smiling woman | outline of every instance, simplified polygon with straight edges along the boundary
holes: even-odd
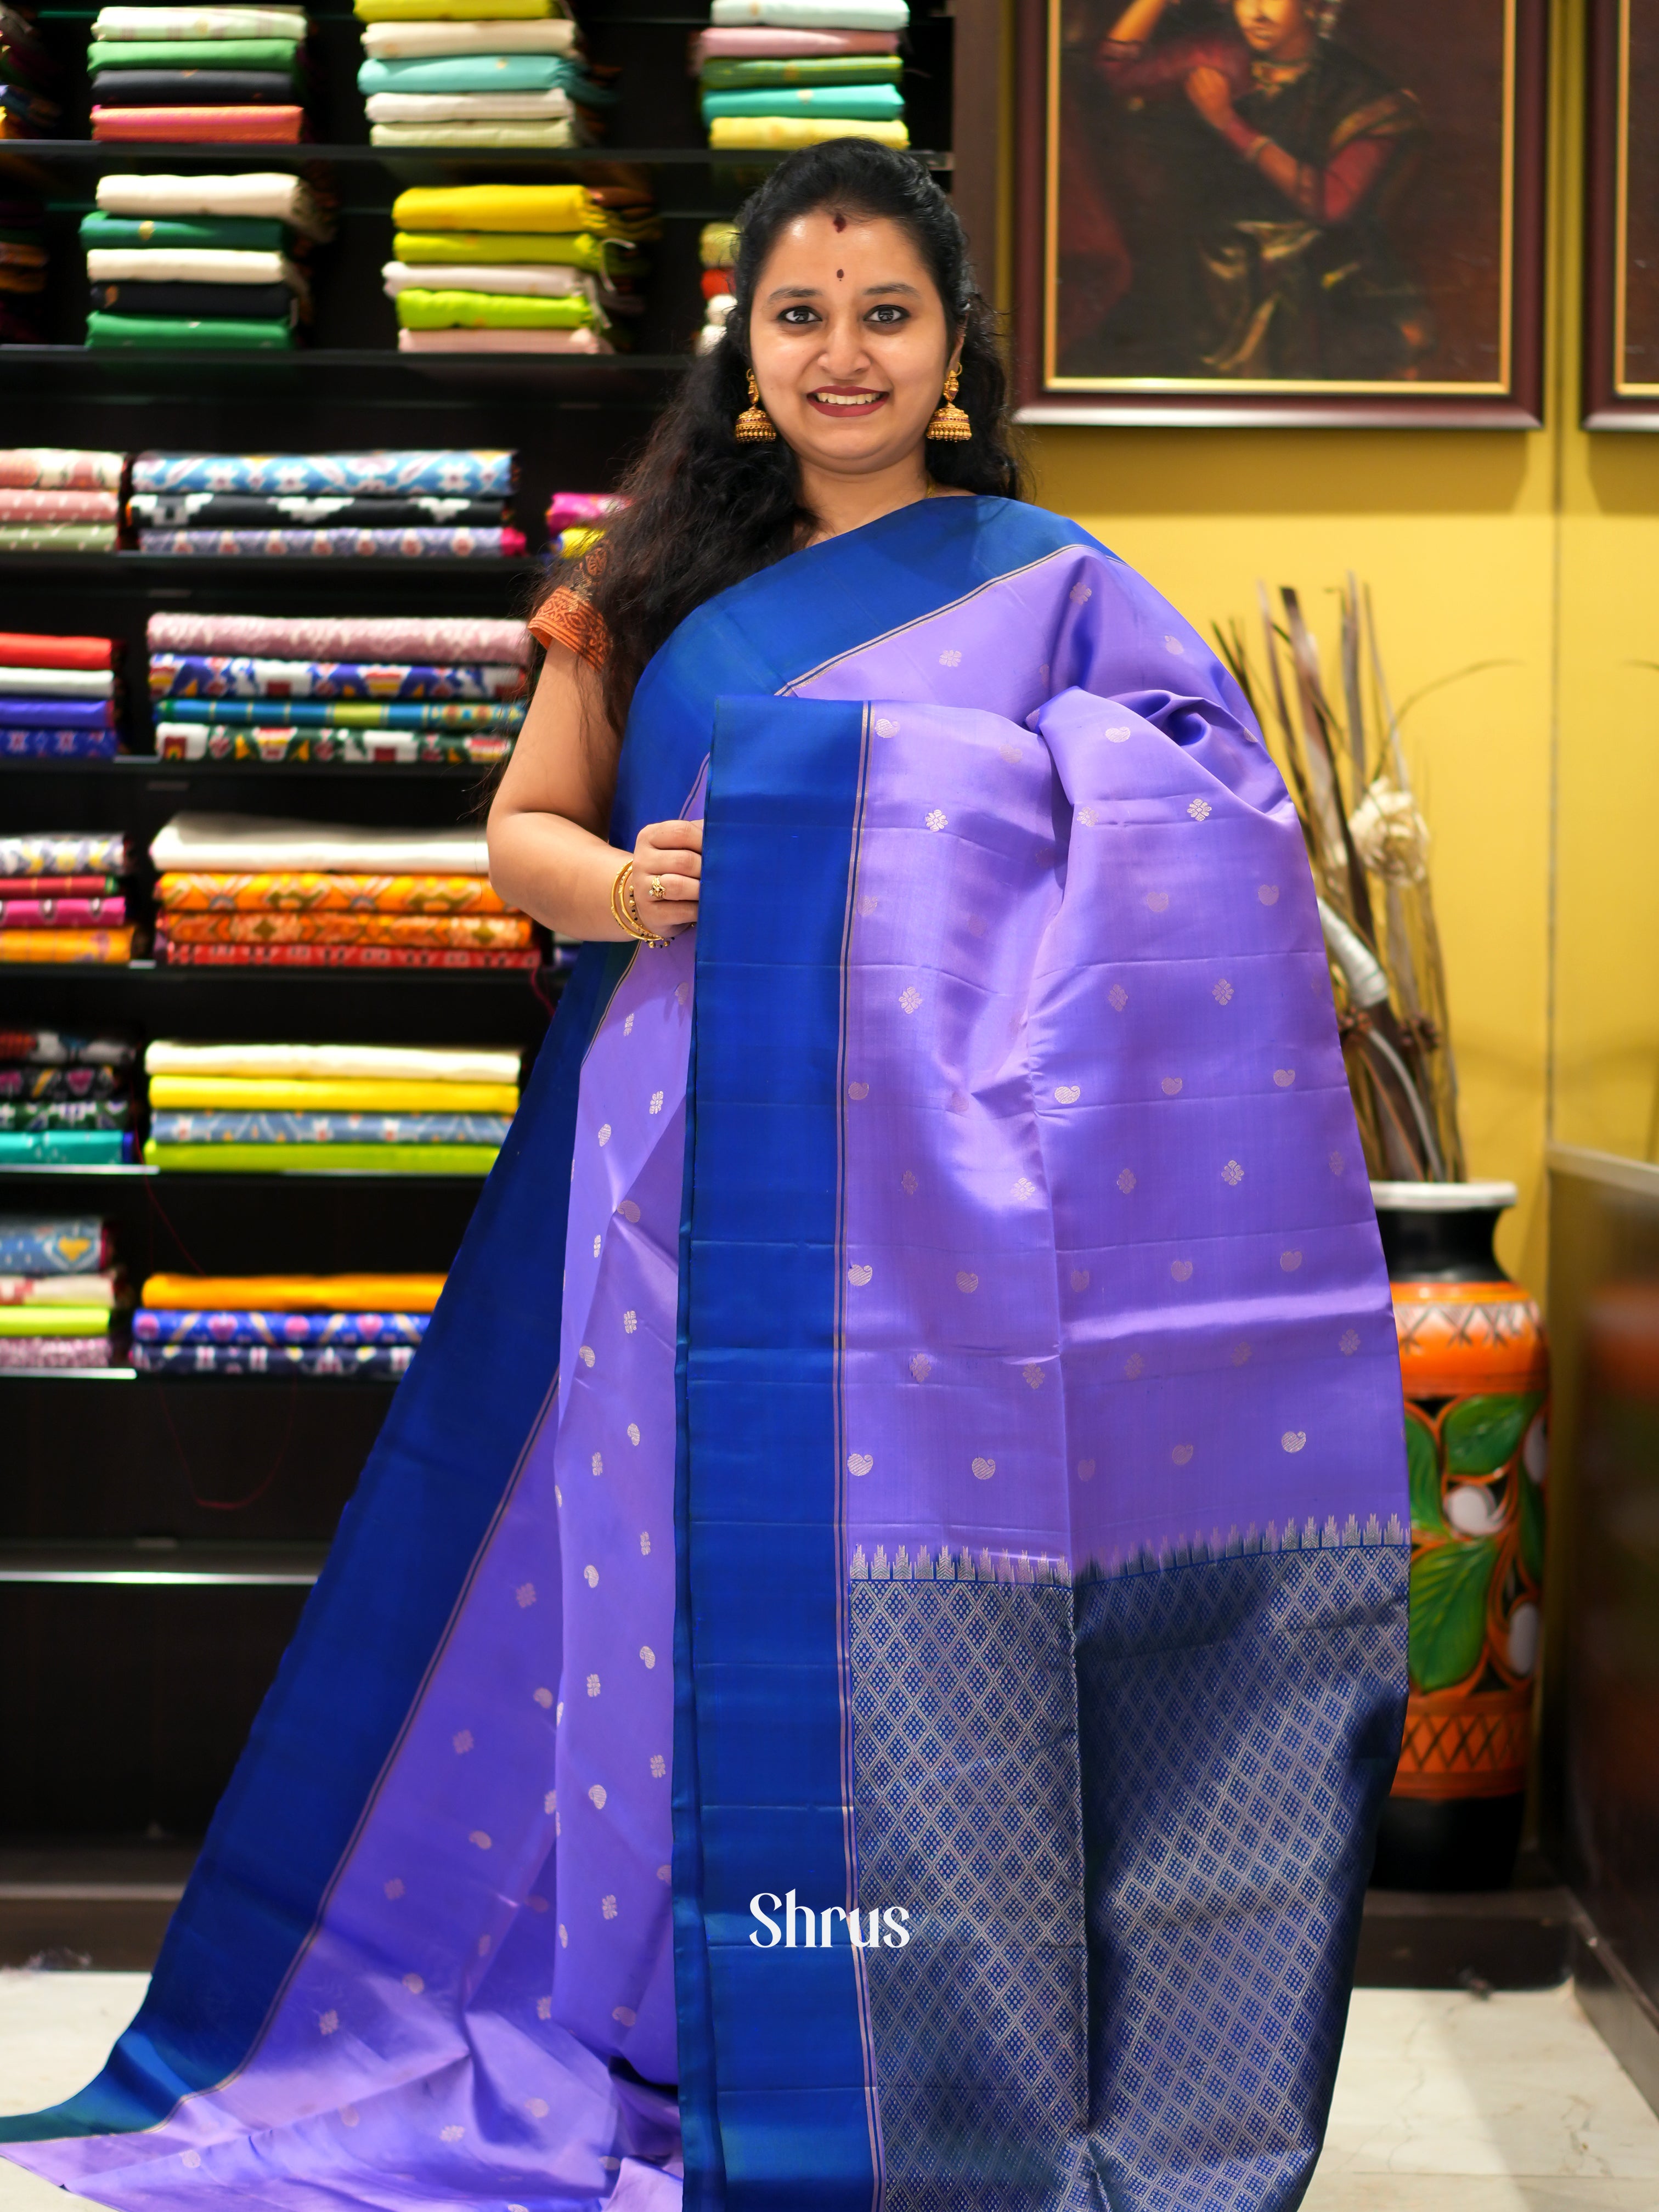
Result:
[[[548,661],[489,824],[493,879],[516,904],[587,939],[496,1169],[170,1936],[148,2002],[97,2085],[57,2112],[0,2125],[23,2163],[131,2212],[532,2207],[543,2212],[1066,2212],[1111,2203],[1265,2212],[1301,2202],[1325,2124],[1377,1814],[1396,1756],[1405,1686],[1407,1501],[1395,1329],[1298,823],[1237,688],[1191,626],[1082,530],[1017,499],[999,362],[951,208],[915,162],[853,140],[785,161],[747,210],[726,337],[690,373],[627,487],[635,502],[535,618]]]

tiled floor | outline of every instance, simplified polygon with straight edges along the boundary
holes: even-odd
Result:
[[[1324,2158],[1306,2202],[1307,2212],[1659,2212],[1659,2119],[1649,2110],[1565,1990],[1479,1998],[1455,1993],[1361,1990],[1355,1998]],[[109,2043],[136,2007],[144,1985],[139,1975],[0,1972],[0,2112],[32,2109],[70,2092],[95,2071]],[[61,2192],[0,2161],[0,2212],[46,2212],[65,2203]]]

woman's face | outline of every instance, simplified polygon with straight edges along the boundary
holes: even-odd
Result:
[[[779,432],[803,463],[836,474],[866,475],[891,465],[919,448],[957,344],[929,270],[905,229],[888,218],[860,218],[825,210],[799,217],[781,234],[758,276],[750,314],[750,347],[762,401]]]
[[[1241,34],[1253,52],[1269,60],[1289,62],[1305,58],[1314,45],[1314,30],[1302,0],[1233,0],[1235,18]]]

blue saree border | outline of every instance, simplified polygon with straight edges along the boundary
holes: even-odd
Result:
[[[861,790],[866,709],[860,704],[759,698],[722,698],[716,711],[706,819],[710,826],[699,927],[680,1359],[680,1465],[676,1486],[682,1605],[677,1629],[676,1949],[689,2205],[704,2212],[861,2212],[877,2201],[878,2162],[860,1956],[849,1944],[761,1948],[750,1899],[792,1892],[816,1913],[853,1904],[854,1881],[848,1820],[838,1394],[842,1034],[846,926]]]
[[[449,1630],[544,1407],[558,1361],[561,1284],[580,1062],[632,947],[595,945],[581,954],[422,1347],[402,1383],[206,1839],[195,1872],[169,1926],[145,2002],[98,2077],[79,2094],[40,2113],[0,2118],[0,2143],[131,2133],[160,2125],[185,2097],[219,2085],[246,2063],[308,1942]]]

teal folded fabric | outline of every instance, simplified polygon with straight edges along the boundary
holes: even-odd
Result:
[[[365,94],[391,92],[418,93],[501,92],[586,88],[586,74],[556,55],[520,54],[428,57],[390,60],[368,59],[359,68],[357,83]]]
[[[0,1166],[56,1164],[83,1166],[119,1164],[124,1158],[125,1133],[118,1131],[46,1131],[22,1133],[0,1133]]]
[[[704,94],[701,104],[705,124],[723,117],[776,117],[871,120],[901,120],[904,112],[903,94],[891,84],[769,88]]]
[[[88,315],[87,345],[155,349],[177,349],[188,350],[289,349],[293,344],[293,333],[286,322],[220,319],[188,320],[138,317],[95,311]]]
[[[145,247],[202,247],[246,251],[283,252],[287,235],[284,225],[276,219],[228,217],[127,217],[93,211],[82,216],[79,227],[80,241],[85,247],[112,249]]]

